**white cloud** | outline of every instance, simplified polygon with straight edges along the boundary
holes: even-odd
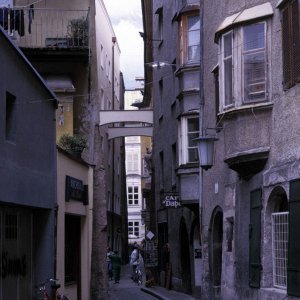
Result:
[[[135,76],[144,76],[143,63],[143,41],[139,34],[140,31],[143,31],[142,23],[141,0],[127,0],[126,5],[122,5],[120,0],[104,0],[105,5],[113,25],[121,52],[121,71],[123,72],[126,89],[131,89],[135,87]]]

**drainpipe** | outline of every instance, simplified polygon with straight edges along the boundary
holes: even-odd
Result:
[[[111,221],[112,219],[111,227],[112,233],[111,248],[115,250],[120,250],[118,249],[114,249],[114,242],[115,236],[114,229],[115,231],[114,225],[114,221],[115,207],[114,209],[115,203],[115,141],[116,140],[112,139],[112,188],[112,210]],[[115,49],[116,37],[112,37],[112,72],[111,76],[112,88],[112,109],[114,112],[115,108],[115,96],[114,98],[115,90],[114,78],[115,56]],[[114,123],[112,126],[114,127]]]

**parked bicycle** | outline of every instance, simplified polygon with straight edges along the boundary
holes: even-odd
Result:
[[[49,279],[44,282],[38,285],[37,288],[37,294],[35,298],[37,300],[69,300],[69,298],[65,295],[60,294],[58,290],[60,288],[60,284],[59,284],[57,279]],[[50,287],[52,292],[50,296],[48,292],[48,287]]]

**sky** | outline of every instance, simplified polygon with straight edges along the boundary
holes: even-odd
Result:
[[[143,40],[138,32],[143,32],[142,17],[141,4],[141,0],[128,0],[124,1],[116,0],[103,0],[112,23],[117,39],[121,52],[120,63],[120,67],[124,77],[125,85],[125,89],[134,89],[136,85],[135,82],[135,76],[144,77],[143,60]]]

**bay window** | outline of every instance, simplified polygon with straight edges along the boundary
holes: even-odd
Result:
[[[179,136],[180,144],[180,156],[179,158],[180,164],[184,164],[198,162],[198,157],[197,142],[193,139],[196,139],[199,135],[199,116],[197,115],[187,115],[189,116],[184,116],[181,118],[180,127],[180,138]]]
[[[181,65],[186,63],[199,62],[200,58],[200,19],[199,12],[195,13],[191,13],[181,16],[179,24],[179,61]]]
[[[267,23],[263,21],[251,24],[237,26],[231,30],[222,34],[220,40],[220,87],[221,109],[222,110],[263,101],[267,101],[267,57],[266,28]]]

